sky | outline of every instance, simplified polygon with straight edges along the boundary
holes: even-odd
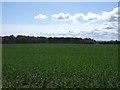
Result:
[[[24,35],[35,36],[54,37],[72,37],[91,38],[97,40],[117,40],[118,38],[118,18],[119,14],[118,9],[118,3],[116,2],[3,2],[2,5],[2,36],[9,35]]]

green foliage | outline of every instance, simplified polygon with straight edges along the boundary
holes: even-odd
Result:
[[[2,59],[3,65],[3,88],[119,88],[118,73],[118,46],[116,45],[103,45],[95,44],[97,45],[87,44],[81,44],[83,45],[77,44],[7,44],[9,45],[4,44],[3,47],[3,61]]]

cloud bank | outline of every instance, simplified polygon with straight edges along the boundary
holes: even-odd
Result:
[[[70,24],[63,23],[59,24],[45,25],[11,25],[13,26],[9,25],[3,25],[3,35],[12,35],[10,34],[19,35],[25,35],[36,36],[53,37],[75,37],[88,38],[92,38],[96,40],[118,40],[118,28],[117,30],[118,25],[115,21],[114,23],[112,22],[105,22],[101,24],[96,23],[92,24],[93,23],[78,23],[72,24],[68,23]]]
[[[105,12],[105,11],[100,14],[96,14],[91,12],[87,12],[89,13],[86,15],[82,13],[77,13],[74,15],[73,16],[67,13],[62,13],[64,12],[52,15],[52,20],[57,21],[66,21],[79,22],[83,20],[86,21],[90,22],[89,21],[93,22],[101,20],[111,22],[117,21],[120,16],[120,12],[118,12],[118,9],[120,9],[120,7],[117,7],[112,10],[113,11]]]

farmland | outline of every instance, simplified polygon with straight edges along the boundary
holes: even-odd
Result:
[[[3,76],[2,80],[3,82],[3,88],[119,88],[118,83],[118,45],[112,45],[86,44],[3,44],[2,59],[3,64],[2,66],[3,72],[2,70]]]

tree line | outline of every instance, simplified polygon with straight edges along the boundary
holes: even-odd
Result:
[[[104,41],[100,42],[93,40],[95,39],[87,38],[83,38],[85,39],[80,38],[66,37],[47,37],[49,38],[45,37],[41,37],[27,36],[19,35],[15,37],[14,35],[9,35],[11,36],[3,36],[2,39],[2,43],[5,44],[16,44],[31,43],[66,43],[81,44],[99,44],[97,43],[102,44],[120,44],[120,42],[118,41]]]
[[[110,40],[112,41],[102,41],[100,42],[99,40],[99,44],[120,44],[120,41],[114,40],[116,41]]]

